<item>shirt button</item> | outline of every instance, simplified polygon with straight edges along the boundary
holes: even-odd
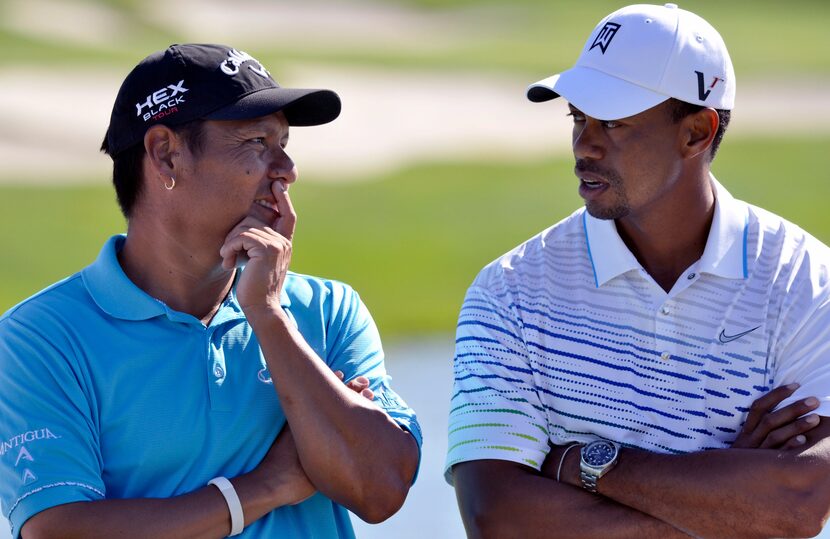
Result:
[[[667,351],[665,351],[660,355],[661,359],[665,361],[670,359],[671,358],[671,354]]]
[[[670,309],[666,306],[664,306],[660,309],[660,313],[664,315],[668,315],[670,313]]]
[[[225,373],[221,366],[217,365],[214,369],[214,374],[216,378],[223,378]]]
[[[688,280],[692,280],[695,279],[696,275],[696,273],[690,273],[687,277]]]

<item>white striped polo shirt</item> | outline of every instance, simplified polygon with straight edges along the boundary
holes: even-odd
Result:
[[[539,469],[551,443],[558,444],[602,438],[654,452],[677,453],[728,447],[736,437],[752,402],[775,386],[798,381],[802,387],[785,403],[812,395],[822,400],[817,413],[830,416],[830,318],[828,272],[830,249],[795,225],[734,198],[712,178],[717,193],[714,218],[702,257],[682,274],[668,294],[649,276],[620,238],[613,221],[595,219],[582,209],[486,266],[469,289],[459,317],[454,364],[455,379],[450,409],[447,471],[458,462],[481,459],[510,460]]]

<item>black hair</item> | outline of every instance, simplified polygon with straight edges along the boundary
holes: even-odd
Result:
[[[101,146],[101,151],[111,156],[113,163],[113,172],[112,179],[120,209],[125,218],[129,219],[133,209],[144,187],[142,182],[143,160],[146,153],[143,142],[134,145],[114,155],[110,154],[106,135]],[[170,127],[177,135],[181,137],[191,152],[198,154],[203,148],[203,128],[204,120],[195,120],[181,125]]]
[[[706,107],[671,98],[670,103],[669,112],[674,123],[678,123],[684,118],[690,115],[698,112]],[[731,118],[731,111],[723,109],[715,109],[719,119],[719,124],[711,146],[710,161],[714,159],[729,123]]]

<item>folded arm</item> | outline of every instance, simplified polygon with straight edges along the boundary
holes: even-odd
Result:
[[[618,465],[597,482],[601,497],[633,508],[699,537],[811,537],[819,533],[830,512],[830,482],[826,481],[830,468],[830,420],[814,415],[803,416],[818,406],[818,400],[809,398],[798,401],[780,410],[773,411],[774,406],[795,391],[795,386],[777,388],[756,402],[733,448],[697,452],[681,455],[658,454],[626,448],[621,450]],[[579,485],[579,459],[576,450],[565,456],[562,480],[573,486]]]
[[[233,268],[239,255],[249,259],[236,287],[237,298],[258,340],[281,405],[294,434],[301,463],[316,489],[332,500],[346,507],[368,522],[379,522],[394,514],[404,502],[418,465],[419,453],[415,438],[403,429],[381,408],[342,385],[331,369],[308,344],[300,331],[282,308],[281,295],[291,259],[295,215],[287,191],[275,181],[271,187],[280,215],[270,226],[249,217],[240,222],[228,235],[220,251],[226,269]],[[344,328],[343,340],[380,342],[370,316],[359,309],[361,328]]]
[[[145,537],[180,539],[185,538],[217,538],[227,536],[231,527],[228,507],[220,491],[211,485],[190,493],[170,498],[114,499],[71,503],[52,507],[36,514],[23,525],[21,532],[22,539],[35,539],[51,537],[95,539],[118,537],[122,539]],[[290,430],[286,428],[278,437],[259,466],[250,472],[231,479],[242,506],[246,526],[278,507],[299,503],[313,494],[314,489],[301,467]]]
[[[414,477],[418,462],[418,448],[414,437],[404,430],[379,407],[360,395],[346,388],[306,343],[301,335],[280,310],[276,312],[252,313],[248,315],[257,335],[288,422],[292,427],[303,467],[318,491],[346,507],[368,522],[379,522],[394,514],[402,505]]]
[[[827,438],[830,428],[823,417],[818,425],[806,415],[818,404],[812,399],[802,399],[778,411],[773,408],[795,390],[793,386],[778,388],[756,401],[733,448],[680,455],[663,455],[628,449],[622,450],[618,465],[598,482],[599,494],[592,494],[582,489],[579,478],[579,452],[576,447],[565,453],[565,446],[555,447],[546,458],[540,472],[515,463],[490,460],[473,461],[457,464],[452,471],[464,523],[470,537],[547,537],[552,529],[560,537],[724,537],[804,537],[817,535],[830,507],[830,487],[826,480],[830,459]],[[561,482],[557,481],[561,461]]]
[[[690,537],[660,520],[626,506],[549,478],[528,467],[507,461],[487,460],[462,462],[453,467],[453,477],[459,505],[468,537],[472,539],[548,538],[554,536],[565,539],[590,537],[660,539]]]
[[[622,449],[618,466],[599,481],[599,493],[605,498],[641,511],[700,537],[723,537],[726,532],[731,537],[812,537],[820,532],[830,509],[830,482],[826,481],[830,470],[830,419],[822,418],[820,424],[807,435],[808,443],[796,449],[734,449],[715,450],[679,455],[658,454],[635,450]],[[572,485],[578,484],[579,460],[567,455],[563,479]]]

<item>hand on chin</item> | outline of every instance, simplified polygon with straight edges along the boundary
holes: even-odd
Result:
[[[220,250],[223,261],[223,267],[228,270],[245,263],[246,268],[239,280],[236,293],[241,307],[247,312],[248,307],[256,306],[279,307],[282,288],[291,259],[293,234],[296,221],[296,216],[286,191],[280,182],[274,182],[271,187],[274,202],[266,200],[252,204],[249,214],[236,225],[228,234]]]

